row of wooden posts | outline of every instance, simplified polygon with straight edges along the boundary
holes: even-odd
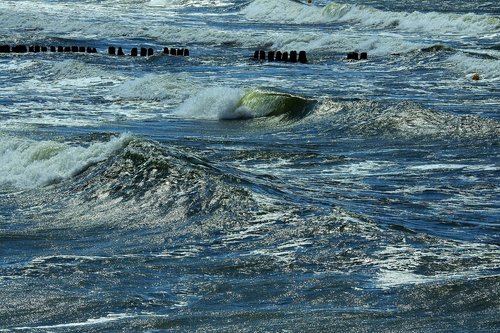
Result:
[[[45,46],[35,45],[30,46],[22,45],[16,45],[12,47],[9,45],[0,45],[0,53],[19,53],[36,52],[34,53],[43,52],[70,52],[77,53],[75,52],[85,53],[83,52],[90,53],[98,53],[96,48],[76,46],[48,46],[50,47]]]
[[[289,52],[285,51],[286,52],[276,51],[268,51],[267,53],[263,50],[255,50],[253,60],[266,60],[272,62],[272,61],[285,62],[293,62],[307,63],[307,56],[305,51],[298,52],[294,50]]]
[[[308,63],[306,51],[301,51],[297,53],[297,51],[284,52],[278,51],[268,51],[267,53],[263,50],[255,50],[253,58],[255,60],[266,60],[271,62],[275,61],[282,62],[304,63]],[[354,52],[348,52],[346,59],[349,60],[367,60],[368,56],[366,52],[360,52],[362,53]]]
[[[189,56],[189,49],[185,48],[172,48],[164,47],[163,54],[166,54],[180,56]],[[144,48],[137,49],[139,48],[132,48],[129,55],[134,57],[139,55],[144,57],[145,56],[151,56],[155,53],[153,48]],[[111,45],[108,49],[108,54],[113,55],[124,56],[125,54],[122,47],[117,48]]]
[[[0,45],[0,53],[9,53],[46,52],[83,53],[98,53],[96,48],[80,46],[46,46],[34,45],[30,46],[22,45],[16,45],[12,47],[9,45]],[[302,51],[298,52],[293,50],[289,52],[273,51],[256,50],[253,57],[254,60],[262,60],[283,62],[302,63],[308,63],[306,52]],[[154,55],[154,49],[141,47],[142,48],[132,48],[130,51],[130,56],[134,57],[138,56],[147,57]],[[172,48],[164,47],[163,54],[182,56],[189,56],[189,49],[185,48]],[[366,52],[348,52],[346,60],[365,60],[369,58]],[[111,55],[124,56],[125,54],[122,47],[108,46],[108,54]]]
[[[32,52],[36,53],[43,52],[77,53],[98,53],[96,48],[80,46],[47,46],[33,45],[29,46],[23,45],[16,45],[11,47],[10,45],[0,45],[0,53],[25,53]],[[166,54],[180,56],[189,56],[189,50],[186,48],[171,48],[165,47],[162,54]],[[153,48],[132,48],[130,52],[130,56],[151,56],[155,53]],[[124,56],[125,54],[122,47],[109,46],[108,49],[108,54],[113,55]]]
[[[368,56],[366,52],[360,52],[362,53],[354,52],[349,52],[346,59],[349,60],[367,60],[368,58]]]

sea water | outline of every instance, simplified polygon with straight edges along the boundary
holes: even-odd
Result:
[[[500,218],[499,203],[500,4],[496,1],[345,1],[313,0],[311,4],[288,0],[4,0],[0,2],[0,45],[94,46],[99,53],[0,53],[0,332],[498,332],[500,328]],[[255,51],[307,51],[308,64],[252,59]],[[130,57],[131,48],[154,48],[153,57]],[[190,49],[189,57],[163,54],[163,47]],[[367,52],[368,60],[346,61],[347,52]],[[126,56],[108,55],[108,46],[122,47]]]

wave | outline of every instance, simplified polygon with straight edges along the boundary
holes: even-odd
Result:
[[[259,48],[272,49],[278,50],[295,49],[304,50],[309,52],[313,51],[317,53],[333,54],[338,53],[343,55],[348,50],[367,51],[372,56],[385,56],[396,53],[407,53],[423,49],[430,45],[417,41],[411,41],[403,37],[399,34],[391,33],[382,33],[375,35],[360,34],[355,32],[349,32],[343,31],[324,34],[296,31],[298,32],[288,33],[270,34],[259,38],[263,39],[246,39],[247,45],[255,45]]]
[[[322,127],[322,131],[333,131],[347,135],[386,136],[397,138],[433,137],[450,138],[491,138],[496,141],[500,134],[500,124],[497,120],[475,116],[460,116],[445,112],[428,109],[416,103],[410,102],[387,103],[364,100],[338,100],[327,98],[320,100],[310,99],[302,96],[261,88],[248,90],[218,87],[207,89],[187,99],[176,112],[177,115],[201,119],[220,120],[267,118],[282,121],[290,121],[297,124],[317,124]]]
[[[152,101],[175,100],[179,103],[183,100],[187,98],[190,92],[195,91],[199,89],[198,85],[191,80],[185,79],[179,76],[175,76],[170,74],[156,75],[158,74],[149,74],[142,77],[131,79],[123,82],[111,90],[110,94],[123,99]]]
[[[433,12],[424,13],[422,12],[403,12],[383,11],[367,6],[332,3],[324,8],[324,14],[339,22],[354,22],[377,27],[398,29],[412,31],[426,32],[434,34],[452,33],[467,34],[480,34],[486,32],[491,33],[491,30],[500,30],[500,19],[493,16],[470,14],[457,14]]]
[[[433,34],[453,33],[462,34],[476,34],[489,33],[500,30],[500,18],[492,16],[471,14],[456,14],[433,12],[426,13],[420,12],[400,12],[379,10],[369,6],[361,5],[342,4],[333,2],[324,7],[308,6],[291,1],[261,0],[255,0],[240,12],[249,19],[283,23],[304,24],[346,22],[375,27],[432,33]]]
[[[316,23],[328,23],[328,18],[323,15],[323,11],[320,7],[312,6],[307,6],[306,4],[294,1],[264,0],[254,0],[240,12],[248,19],[254,20],[293,24]]]
[[[53,141],[39,141],[7,136],[2,136],[0,142],[0,186],[11,186],[22,189],[28,189],[51,184],[75,175],[97,162],[105,160],[121,147],[131,140],[129,135],[122,135],[107,142],[98,142],[85,146],[79,146]]]
[[[315,30],[293,29],[270,29],[264,34],[255,34],[254,30],[238,29],[226,29],[212,25],[204,25],[186,24],[184,12],[169,9],[173,7],[190,7],[205,6],[208,1],[202,0],[186,0],[181,3],[171,4],[164,0],[155,0],[133,5],[122,2],[107,3],[99,2],[87,2],[74,4],[75,7],[56,2],[34,5],[27,1],[18,1],[16,5],[0,3],[0,18],[6,31],[13,32],[2,36],[5,43],[58,43],[62,41],[102,47],[102,40],[113,41],[126,39],[133,40],[147,39],[155,41],[172,41],[184,45],[233,45],[252,48],[270,46],[275,49],[292,49],[338,51],[343,53],[347,50],[362,49],[367,50],[374,54],[385,54],[415,50],[423,47],[415,42],[410,42],[401,36],[385,36],[381,34],[367,36],[372,29],[367,30],[365,26],[394,31],[424,32],[437,35],[452,34],[493,38],[500,32],[500,18],[493,16],[470,14],[430,13],[386,11],[367,6],[333,3],[323,7],[305,5],[294,1],[258,0],[249,3],[235,14],[250,20],[291,24],[327,24],[346,23],[350,26],[361,25],[360,29],[344,29],[339,33],[336,28],[331,34],[319,33]],[[221,1],[210,1],[210,6],[233,6],[240,9],[241,4]],[[138,19],[135,13],[139,10],[146,19]],[[172,24],[164,24],[166,15]]]
[[[394,104],[361,100],[357,101],[346,101],[324,100],[305,121],[318,123],[329,128],[327,130],[341,133],[368,136],[381,136],[397,138],[435,138],[458,139],[489,139],[497,142],[500,135],[500,124],[497,120],[475,116],[459,116],[445,112],[427,109],[413,102],[402,102]]]
[[[215,87],[211,88],[208,88],[189,98],[183,102],[176,112],[177,115],[202,119],[227,119],[248,118],[248,113],[243,110],[238,110],[238,105],[240,100],[244,94],[243,90],[235,88],[221,87]]]
[[[107,228],[111,225],[125,229],[142,229],[146,225],[152,226],[157,225],[168,230],[172,237],[180,234],[190,237],[231,223],[236,220],[231,215],[255,209],[254,196],[246,180],[228,166],[219,167],[217,161],[209,161],[182,147],[166,146],[154,141],[137,138],[131,138],[111,154],[106,154],[102,162],[93,164],[77,175],[53,186],[42,189],[64,203],[63,208],[58,214],[74,228]],[[53,222],[49,221],[44,223],[53,227]],[[41,206],[53,204],[49,203],[40,202]],[[45,201],[42,197],[36,201]],[[37,189],[36,195],[41,191]]]
[[[172,14],[166,7],[154,12],[156,7],[147,3],[142,8],[150,19],[146,30],[143,23],[120,12],[120,7],[103,9],[97,4],[79,4],[81,13],[97,13],[97,16],[91,18],[81,15],[73,17],[67,6],[46,3],[40,11],[23,2],[22,9],[26,12],[20,13],[9,7],[2,14],[0,5],[0,18],[6,28],[13,31],[20,31],[20,35],[4,36],[4,41],[13,44],[20,41],[27,43],[63,44],[90,45],[100,44],[99,39],[111,40],[115,39],[132,38],[158,40],[165,40],[165,36],[181,45],[191,45],[195,43],[199,45],[223,46],[227,45],[254,48],[269,47],[276,49],[324,50],[330,52],[334,50],[344,53],[346,49],[353,50],[358,48],[367,50],[374,54],[388,54],[396,51],[403,52],[420,48],[421,46],[393,36],[367,36],[363,34],[343,31],[330,34],[319,34],[315,31],[277,30],[269,31],[265,34],[255,34],[253,30],[229,30],[212,26],[199,27],[180,23],[182,13]],[[306,6],[292,1],[253,1],[239,12],[248,19],[302,24],[303,23],[335,23],[336,19],[331,14],[325,13],[327,7]],[[163,18],[156,18],[161,15],[173,15],[172,20],[179,24],[163,24]],[[60,12],[62,16],[67,16],[67,19],[53,18],[54,12]],[[28,36],[21,35],[26,29],[34,32]],[[107,9],[113,13],[110,17],[102,15]],[[159,6],[164,2],[158,1]]]
[[[98,79],[99,82],[101,78],[112,78],[117,76],[109,71],[94,63],[93,64],[87,63],[78,60],[70,59],[59,62],[55,62],[50,72],[55,78],[62,79],[75,79],[82,80],[82,78],[89,79]]]
[[[206,6],[207,1],[197,0],[176,1],[152,0],[135,1],[130,0],[106,2],[96,1],[67,3],[58,1],[34,4],[30,1],[0,2],[0,18],[7,33],[0,32],[0,36],[4,44],[29,43],[47,43],[59,45],[72,42],[76,45],[93,46],[99,46],[103,40],[113,41],[122,40],[128,37],[139,40],[143,39],[164,40],[167,35],[170,40],[177,42],[190,42],[194,40],[202,43],[207,39],[224,39],[224,32],[216,29],[210,29],[212,34],[206,33],[207,27],[195,28],[185,24],[186,18],[183,14],[182,8]],[[222,1],[210,1],[210,8],[231,5]],[[165,25],[166,20],[171,23]]]
[[[325,235],[334,232],[343,238],[347,233],[373,235],[377,227],[362,217],[340,208],[328,209],[317,207],[317,215],[308,216],[313,208],[308,205],[306,218],[303,210],[273,177],[261,177],[224,160],[209,160],[188,148],[134,137],[102,161],[92,165],[77,175],[54,185],[25,192],[16,202],[20,215],[24,213],[29,223],[27,233],[39,235],[46,231],[57,230],[57,237],[64,237],[91,230],[93,236],[97,233],[102,236],[100,249],[110,246],[115,247],[118,238],[121,249],[147,247],[149,254],[156,243],[162,251],[160,256],[178,256],[191,253],[190,244],[200,244],[200,236],[216,240],[217,244],[227,247],[251,244],[267,258],[275,258],[277,266],[302,243],[297,236],[298,223],[305,238],[323,229]],[[77,257],[50,256],[38,259],[28,269],[43,270],[46,265],[85,262],[103,257],[85,254]],[[166,240],[172,240],[188,251],[171,251],[164,246]],[[235,157],[244,160],[260,156],[261,150],[247,152],[249,156]],[[293,221],[297,222],[293,228],[288,228]],[[31,211],[30,207],[36,207],[36,212]],[[138,232],[131,237],[130,231]],[[37,219],[32,218],[33,213],[37,214]],[[285,250],[282,244],[289,244]]]
[[[427,46],[421,48],[420,51],[423,52],[433,53],[440,52],[453,52],[456,50],[451,47],[445,45],[439,44],[435,45]]]
[[[342,243],[351,236],[357,241],[356,256],[365,256],[370,253],[370,268],[376,268],[373,280],[366,283],[368,287],[385,288],[441,281],[466,275],[467,267],[479,267],[485,272],[498,264],[498,252],[493,246],[478,244],[464,252],[457,242],[444,240],[430,235],[425,236],[425,244],[429,246],[429,251],[422,248],[422,234],[401,227],[394,232],[359,214],[355,214],[340,208],[323,208],[308,201],[307,208],[288,198],[283,191],[276,195],[280,188],[275,179],[264,180],[255,174],[249,173],[224,161],[210,161],[184,148],[136,138],[132,139],[101,163],[94,164],[76,177],[57,186],[44,189],[52,195],[40,196],[40,190],[25,205],[37,205],[37,215],[48,203],[50,212],[38,228],[56,228],[58,233],[93,228],[103,233],[101,237],[115,247],[118,238],[122,247],[136,247],[146,244],[150,254],[152,244],[158,244],[162,251],[159,256],[190,256],[204,246],[199,237],[209,236],[215,245],[241,251],[240,244],[245,244],[246,254],[269,259],[262,262],[264,266],[294,262],[301,254],[298,250],[303,246],[322,245],[326,234],[331,241]],[[457,251],[481,259],[467,261],[466,266],[447,274],[427,276],[417,269],[418,264],[431,253],[438,253],[444,267],[457,255]],[[101,260],[108,262],[110,258],[50,256],[38,259],[30,269],[38,270],[47,265]],[[346,256],[335,257],[331,263],[331,251],[323,255],[321,251],[317,253],[318,262],[328,262],[341,270],[352,266],[352,251]],[[249,158],[269,159],[261,149],[250,149],[242,156],[231,155],[239,161]],[[353,160],[336,165],[348,171],[353,167],[366,168],[360,172],[370,172],[374,165],[361,166]],[[179,246],[176,251],[171,247],[165,248],[165,242],[171,240]],[[402,235],[418,242],[401,243]],[[58,206],[57,219],[53,215],[54,200]],[[374,166],[386,171],[387,165],[383,163]],[[130,238],[130,229],[139,232]],[[30,228],[38,222],[30,220]],[[399,231],[411,231],[403,235]],[[126,232],[120,235],[120,229]]]
[[[452,69],[460,71],[464,73],[469,77],[474,73],[478,73],[482,79],[486,79],[491,81],[495,81],[500,80],[500,72],[499,59],[485,55],[473,54],[469,54],[460,52],[455,54],[454,54],[447,59],[447,62],[452,65]]]
[[[187,99],[180,107],[176,113],[179,115],[202,119],[222,120],[243,119],[248,119],[266,117],[274,117],[281,116],[285,119],[296,119],[304,116],[311,111],[315,103],[315,101],[299,96],[271,90],[261,89],[253,89],[246,91],[241,89],[222,87],[217,87],[204,90],[198,94]]]

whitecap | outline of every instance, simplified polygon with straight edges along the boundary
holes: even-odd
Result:
[[[23,138],[3,136],[0,141],[0,184],[5,185],[12,185],[18,188],[25,189],[33,188],[53,183],[76,174],[90,165],[106,159],[111,156],[114,152],[125,145],[131,138],[129,134],[125,134],[105,142],[100,142],[94,143],[88,146],[76,146],[65,143],[53,141],[37,141]]]
[[[242,97],[243,97],[244,91],[236,88],[222,87],[212,87],[201,91],[197,94],[185,100],[176,112],[177,115],[185,116],[202,119],[210,119],[214,120],[221,119],[231,119],[246,118],[250,117],[249,111],[243,108],[238,109],[238,106]]]

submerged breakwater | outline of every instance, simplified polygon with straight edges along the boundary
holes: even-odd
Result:
[[[128,1],[4,0],[0,5],[0,124],[0,332],[372,332],[497,332],[500,282],[499,168],[500,8],[495,2],[479,0],[449,3],[371,0],[352,2],[313,1],[165,0]]]

